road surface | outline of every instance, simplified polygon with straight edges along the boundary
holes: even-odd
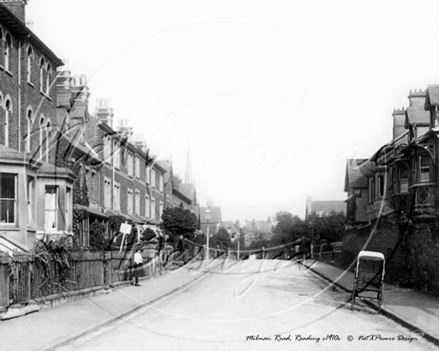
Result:
[[[181,350],[312,350],[318,349],[335,350],[437,350],[437,348],[410,331],[356,301],[355,311],[350,310],[349,295],[333,287],[296,262],[267,260],[249,260],[240,262],[227,262],[212,273],[179,293],[139,310],[128,318],[106,326],[67,345],[60,347],[59,351],[90,350],[120,351],[125,350]]]

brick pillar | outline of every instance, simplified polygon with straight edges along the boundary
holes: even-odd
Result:
[[[9,304],[9,255],[0,253],[0,311],[1,311],[3,307],[7,307]]]

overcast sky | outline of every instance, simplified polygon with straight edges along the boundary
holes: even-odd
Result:
[[[347,194],[343,193],[346,158],[368,158],[383,144],[392,138],[392,113],[394,108],[407,106],[409,91],[438,83],[439,54],[438,1],[373,1],[329,0],[315,1],[270,0],[262,1],[111,0],[30,0],[27,9],[27,20],[33,22],[32,30],[66,63],[72,74],[87,74],[91,95],[91,113],[97,98],[111,99],[116,119],[127,119],[137,133],[143,134],[149,146],[161,160],[172,156],[175,171],[184,179],[187,147],[189,143],[199,202],[204,205],[208,197],[213,198],[226,220],[265,219],[283,209],[304,218],[306,196],[316,200],[344,200]]]

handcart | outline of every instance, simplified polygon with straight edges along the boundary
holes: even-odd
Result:
[[[367,251],[360,251],[358,255],[355,270],[354,284],[353,286],[351,302],[351,310],[353,310],[354,301],[356,297],[364,299],[378,300],[379,309],[379,313],[381,309],[383,300],[383,283],[385,271],[385,258],[383,254],[379,252]]]

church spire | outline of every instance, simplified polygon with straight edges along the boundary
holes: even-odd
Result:
[[[191,162],[190,153],[190,146],[189,141],[188,139],[187,149],[186,166],[185,179],[185,183],[188,184],[194,184],[194,180]]]

